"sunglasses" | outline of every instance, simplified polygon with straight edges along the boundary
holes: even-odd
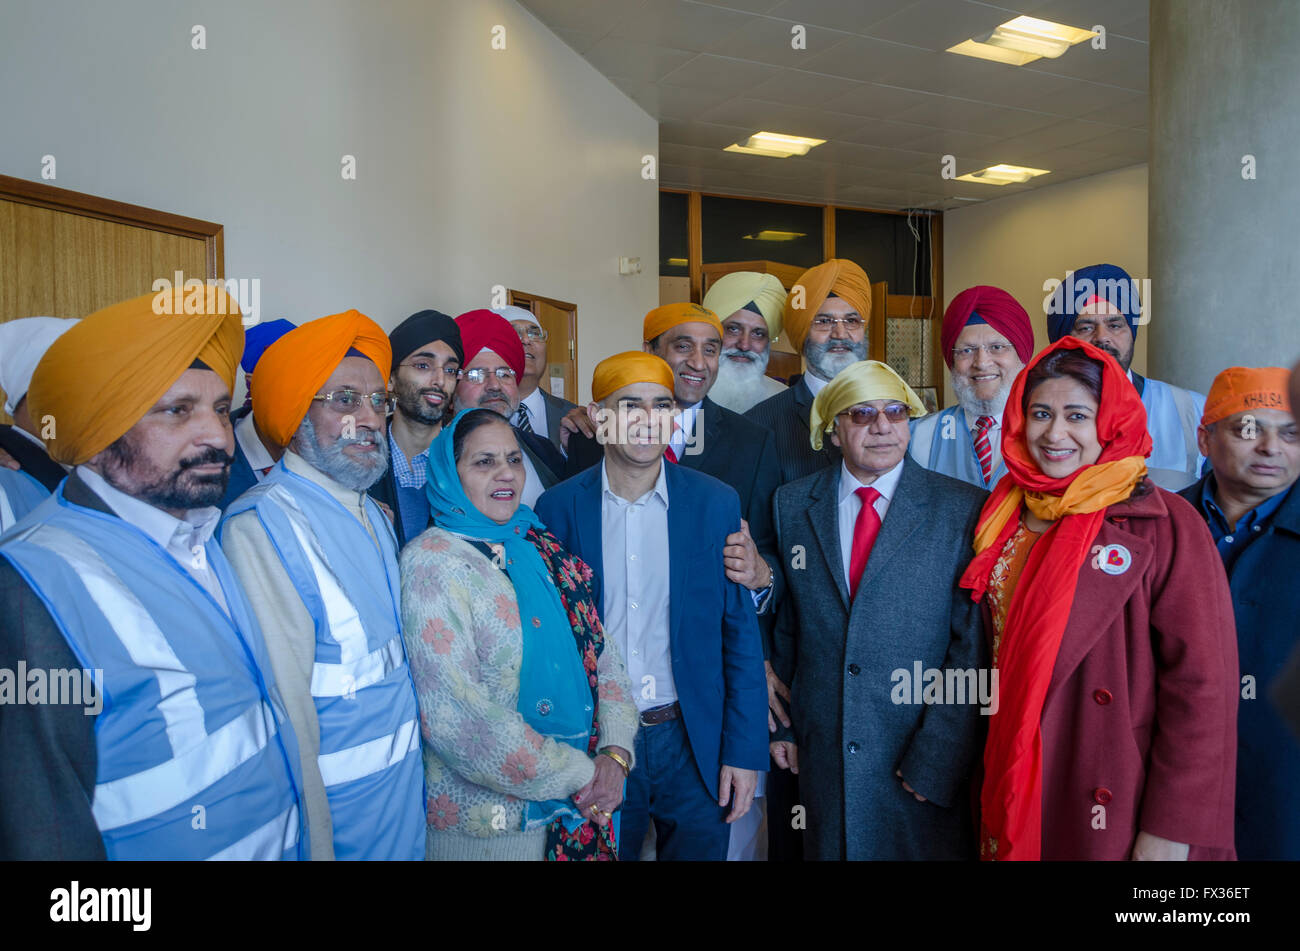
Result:
[[[847,416],[854,425],[869,425],[875,422],[882,412],[887,420],[892,423],[899,423],[907,421],[910,415],[910,408],[903,404],[896,403],[888,405],[882,410],[870,405],[855,406],[836,415],[841,416]]]

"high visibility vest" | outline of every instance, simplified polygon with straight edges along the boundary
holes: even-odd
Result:
[[[1152,452],[1146,461],[1149,476],[1158,485],[1170,491],[1177,491],[1199,480],[1204,461],[1197,446],[1196,434],[1205,403],[1204,395],[1146,377],[1141,399],[1147,411],[1148,430],[1152,439]]]
[[[50,496],[50,492],[37,480],[25,472],[0,467],[0,533],[5,532]]]
[[[917,463],[928,469],[960,480],[983,489],[991,489],[1007,472],[1005,464],[1000,455],[987,483],[983,480],[983,474],[965,414],[960,405],[956,405],[912,422],[909,453]],[[999,438],[991,434],[990,439]]]
[[[67,502],[62,485],[37,514],[0,541],[0,556],[6,557],[43,602],[83,669],[101,672],[102,708],[94,721],[98,771],[91,808],[110,859],[306,859],[308,844],[299,802],[298,748],[273,682],[261,632],[219,546],[211,539],[200,553],[222,585],[230,615],[154,540],[125,520]]]
[[[418,702],[407,662],[400,621],[400,577],[395,534],[386,517],[369,496],[362,496],[369,520],[379,540],[378,546],[358,520],[322,487],[287,470],[281,460],[263,482],[226,507],[222,525],[239,513],[254,510],[315,625],[316,644],[311,689],[320,726],[319,766],[330,807],[336,859],[423,859],[426,823]]]

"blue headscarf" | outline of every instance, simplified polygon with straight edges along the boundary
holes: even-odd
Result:
[[[1098,264],[1078,269],[1068,274],[1065,281],[1056,287],[1048,302],[1046,310],[1049,341],[1054,343],[1071,332],[1078,314],[1095,295],[1109,301],[1125,318],[1134,339],[1141,316],[1141,305],[1136,282],[1120,267],[1110,264]]]
[[[482,514],[465,494],[456,469],[454,445],[455,431],[470,410],[462,410],[431,444],[427,457],[428,476],[425,491],[437,527],[466,538],[502,544],[516,596],[522,631],[522,656],[517,710],[530,727],[539,733],[587,753],[592,723],[592,691],[568,617],[553,579],[535,545],[526,537],[530,529],[544,530],[544,525],[529,506],[521,504],[509,521],[502,525]],[[572,828],[589,818],[581,814],[569,799],[525,803],[524,829],[533,829],[561,816]]]

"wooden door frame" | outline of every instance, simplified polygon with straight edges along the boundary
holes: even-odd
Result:
[[[103,198],[0,174],[0,199],[33,206],[171,234],[202,241],[206,248],[207,279],[224,279],[224,242],[223,225]]]
[[[538,294],[507,289],[507,303],[513,306],[521,306],[520,301],[527,303],[533,301],[539,301],[561,310],[570,312],[572,316],[571,338],[570,343],[572,348],[568,358],[573,363],[574,393],[578,391],[579,380],[578,369],[578,339],[577,316],[578,306],[574,303],[568,302]],[[522,308],[528,310],[536,316],[535,310],[529,305]],[[569,400],[576,403],[576,400]]]

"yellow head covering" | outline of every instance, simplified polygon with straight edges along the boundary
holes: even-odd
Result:
[[[873,400],[895,400],[909,406],[911,418],[925,416],[927,412],[921,400],[905,381],[888,365],[879,361],[867,360],[853,363],[840,372],[818,394],[813,403],[810,421],[811,443],[814,450],[821,450],[823,443],[823,434],[833,431],[836,417],[840,413],[856,405]]]
[[[309,321],[282,336],[266,349],[259,361],[250,387],[253,410],[259,429],[281,446],[287,446],[298,429],[311,406],[313,397],[334,372],[349,350],[354,349],[375,363],[385,384],[390,374],[391,346],[386,333],[372,320],[354,309]]]
[[[861,267],[848,259],[832,259],[805,272],[792,288],[784,309],[784,324],[791,344],[797,352],[801,352],[813,319],[826,299],[832,292],[850,303],[865,322],[869,321],[871,313],[871,293],[870,280]],[[803,304],[799,309],[791,305],[801,300]]]
[[[671,393],[674,388],[673,372],[667,363],[658,356],[640,351],[629,351],[614,355],[600,362],[595,368],[592,384],[592,400],[598,403],[617,390],[634,383],[647,382],[662,385]]]
[[[147,294],[109,306],[79,321],[49,347],[32,377],[27,393],[31,415],[38,424],[48,415],[54,420],[55,435],[45,441],[51,457],[62,464],[77,465],[88,461],[130,430],[196,360],[200,360],[232,388],[245,341],[239,306],[222,288],[206,285]]]
[[[687,322],[699,322],[708,324],[714,327],[721,338],[723,334],[722,325],[716,313],[697,304],[686,302],[664,305],[649,312],[644,319],[643,332],[643,340],[647,342],[653,340],[674,327]]]
[[[755,303],[767,325],[770,340],[775,340],[782,330],[782,313],[786,302],[787,294],[781,281],[773,274],[743,271],[726,274],[711,285],[703,300],[703,306],[712,311],[721,319],[725,319],[751,302]]]

